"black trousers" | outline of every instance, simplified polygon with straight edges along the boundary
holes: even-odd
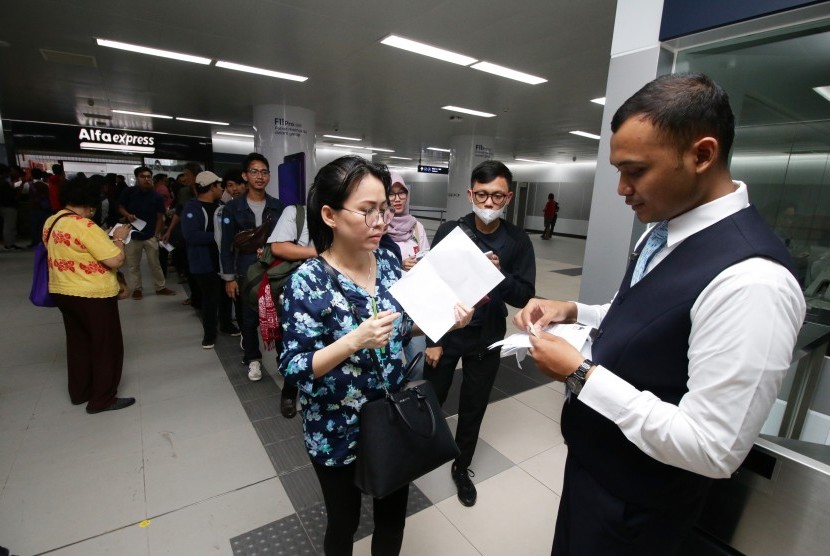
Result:
[[[500,364],[500,350],[489,350],[479,347],[461,355],[451,355],[443,354],[436,366],[424,364],[424,378],[433,384],[439,401],[443,405],[451,387],[457,363],[461,358],[463,379],[460,393],[458,419],[455,439],[461,453],[454,463],[458,469],[467,469],[471,463],[475,450],[481,426],[488,404],[490,395]],[[468,331],[464,329],[463,333],[470,336],[468,345],[474,346],[478,344],[478,327]]]
[[[258,326],[259,326],[259,316],[257,311],[249,306],[245,301],[240,299],[236,306],[237,310],[237,321],[242,333],[242,347],[244,352],[243,361],[246,364],[252,361],[262,361],[262,355],[260,349]],[[237,275],[236,280],[240,291],[241,291],[247,279],[242,275]]]
[[[89,410],[101,410],[113,404],[122,373],[124,349],[117,298],[89,298],[57,294],[52,294],[56,304],[62,315],[66,333],[68,386],[71,402],[76,405],[86,403]]]
[[[205,341],[214,342],[217,335],[217,324],[224,330],[228,330],[232,326],[231,317],[231,299],[226,295],[224,281],[216,272],[204,274],[191,274],[201,293],[201,316]]]
[[[614,496],[569,454],[566,460],[565,473],[552,550],[552,556],[592,556],[600,554],[612,554],[616,556],[639,556],[644,555],[667,556],[675,554],[697,520],[706,498],[707,488],[692,498],[674,497],[667,493],[665,506],[657,508],[641,507]]]
[[[324,542],[324,549],[327,556],[351,555],[353,550],[354,535],[359,525],[361,505],[361,492],[354,484],[354,464],[343,467],[328,467],[313,463],[323,494],[327,515],[327,525]],[[408,485],[382,499],[373,499],[374,528],[371,553],[375,556],[394,556],[400,553],[404,532],[409,486]]]

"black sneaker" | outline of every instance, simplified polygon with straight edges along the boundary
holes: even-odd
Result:
[[[222,333],[227,334],[233,337],[241,336],[241,332],[239,328],[234,325],[229,326],[231,327],[219,329]]]
[[[213,349],[215,345],[215,340],[203,339],[201,345],[203,349]]]
[[[452,478],[456,485],[458,498],[462,505],[470,507],[476,504],[477,494],[476,488],[470,478],[471,476],[475,476],[475,473],[469,469],[458,470],[454,464],[451,471]]]

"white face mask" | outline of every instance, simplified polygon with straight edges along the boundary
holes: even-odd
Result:
[[[486,225],[488,225],[502,216],[505,206],[498,209],[491,209],[483,208],[476,206],[473,202],[472,209],[475,215]]]

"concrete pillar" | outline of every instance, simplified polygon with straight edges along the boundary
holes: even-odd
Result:
[[[618,2],[606,91],[606,103],[604,108],[588,230],[579,300],[585,303],[607,303],[618,288],[626,268],[633,241],[643,232],[644,226],[637,221],[633,212],[617,193],[618,176],[615,168],[609,164],[611,131],[610,124],[612,116],[626,99],[658,75],[670,71],[671,58],[661,51],[659,37],[663,0],[640,0],[636,2]]]
[[[255,106],[253,116],[255,139],[254,137],[255,150],[268,159],[272,173],[272,177],[268,187],[268,194],[279,198],[279,188],[278,169],[286,156],[302,153],[304,159],[305,185],[307,189],[313,179],[316,172],[315,147],[315,113],[310,110],[297,107],[273,104]]]
[[[493,158],[494,146],[494,141],[493,137],[475,135],[452,136],[450,144],[449,177],[446,220],[454,220],[472,211],[471,206],[467,196],[467,192],[470,186],[470,176],[473,169],[480,163]]]

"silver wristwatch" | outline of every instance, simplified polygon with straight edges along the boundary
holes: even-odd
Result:
[[[582,389],[586,381],[586,375],[591,368],[596,364],[589,359],[585,359],[573,373],[568,376],[565,382],[566,386],[571,393],[578,396]]]

